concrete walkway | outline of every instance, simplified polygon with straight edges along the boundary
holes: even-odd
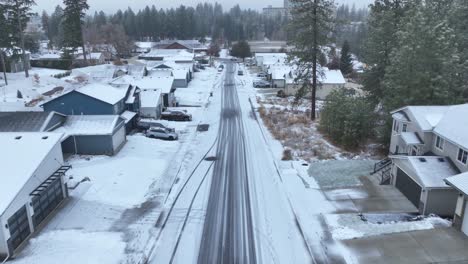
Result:
[[[436,229],[393,234],[342,241],[357,257],[356,262],[362,264],[399,264],[406,263],[417,264],[422,263],[455,264],[468,263],[468,237],[453,228],[438,228]]]

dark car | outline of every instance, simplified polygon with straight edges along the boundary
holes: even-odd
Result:
[[[185,111],[181,111],[175,110],[173,111],[167,111],[162,113],[161,118],[161,119],[171,121],[192,121],[192,115],[189,114]]]

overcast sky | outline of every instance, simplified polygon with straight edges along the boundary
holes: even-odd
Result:
[[[198,1],[190,0],[88,0],[90,7],[90,12],[102,10],[106,12],[114,12],[119,9],[126,9],[129,5],[133,10],[137,10],[143,8],[147,5],[154,5],[158,8],[168,8],[177,6],[183,4],[188,6],[192,6],[199,2],[209,2],[213,3],[217,2],[223,4],[224,8],[229,8],[238,3],[243,8],[260,9],[269,5],[278,6],[283,6],[283,0],[239,0],[235,1],[231,0],[202,0]],[[62,4],[62,0],[35,0],[37,4],[33,11],[40,12],[45,9],[49,13],[53,11],[54,7],[59,4]],[[367,5],[374,0],[335,0],[336,3],[348,3],[350,4],[355,3],[360,6]]]

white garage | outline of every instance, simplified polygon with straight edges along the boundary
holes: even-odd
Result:
[[[445,182],[452,187],[458,192],[458,197],[456,205],[455,213],[453,219],[453,226],[461,231],[468,236],[468,173],[463,173],[446,179],[445,178]]]
[[[0,187],[0,256],[7,257],[12,256],[17,253],[22,244],[44,223],[46,219],[68,195],[63,176],[70,167],[64,165],[60,141],[62,137],[62,133],[0,133],[0,140],[0,178],[1,182]]]

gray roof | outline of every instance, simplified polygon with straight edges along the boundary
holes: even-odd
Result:
[[[51,114],[56,114],[49,112],[0,112],[0,132],[43,132],[44,127],[45,128]]]

